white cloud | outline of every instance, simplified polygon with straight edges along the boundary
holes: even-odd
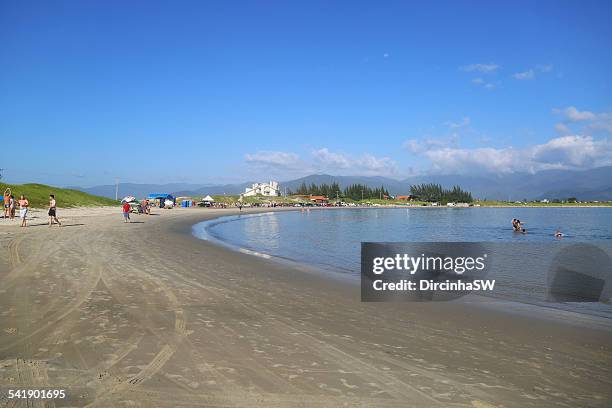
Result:
[[[571,132],[571,130],[568,126],[563,123],[559,122],[560,123],[555,124],[555,130],[560,133],[563,134],[567,134]]]
[[[612,134],[612,113],[603,113],[598,115],[597,116],[597,120],[590,124],[589,128],[596,131],[600,130]]]
[[[252,170],[264,173],[266,177],[299,176],[315,173],[327,172],[336,175],[369,175],[392,176],[397,174],[397,164],[391,159],[387,157],[377,157],[367,153],[360,156],[355,156],[331,151],[327,148],[321,148],[312,151],[310,157],[302,158],[295,153],[276,151],[258,151],[252,154],[245,154],[244,158],[247,164],[251,166]]]
[[[491,90],[495,88],[495,85],[484,80],[483,78],[478,77],[472,79],[471,82],[476,85],[481,86],[486,89],[489,90]]]
[[[605,112],[597,113],[589,111],[581,111],[572,105],[563,109],[553,109],[553,112],[561,116],[562,121],[556,125],[556,129],[562,133],[597,134],[605,133],[608,134],[612,134],[612,112]]]
[[[285,168],[294,168],[299,161],[299,156],[295,153],[276,151],[258,151],[253,154],[245,154],[244,158],[247,163],[266,167]]]
[[[474,78],[473,80],[472,78],[472,83],[476,85],[481,86],[485,89],[489,91],[493,91],[491,90],[495,89],[495,85],[490,82],[488,82],[481,78]]]
[[[606,139],[597,140],[590,136],[574,135],[555,138],[543,144],[529,146],[521,149],[511,147],[499,148],[486,147],[482,148],[463,148],[431,145],[418,151],[410,150],[426,157],[431,163],[433,172],[448,174],[478,174],[483,172],[494,173],[534,172],[550,169],[579,169],[597,167],[612,164],[612,143]],[[407,146],[414,145],[414,141]]]
[[[475,72],[486,73],[484,74],[495,72],[499,67],[500,66],[494,63],[490,63],[488,64],[472,64],[460,67],[461,70],[468,72]]]
[[[606,139],[596,141],[592,136],[583,136],[575,135],[573,136],[565,136],[553,139],[544,144],[532,147],[530,152],[534,162],[546,165],[546,164],[561,168],[577,168],[598,167],[612,163],[612,143]]]
[[[350,163],[348,158],[342,154],[336,153],[330,151],[326,148],[322,148],[312,152],[313,157],[315,162],[319,163],[322,167],[327,167],[339,169],[346,169],[350,167]]]
[[[365,170],[365,174],[376,175],[395,175],[397,172],[397,166],[395,162],[391,159],[387,157],[376,157],[372,155],[368,154],[364,154],[362,157],[357,159],[355,163],[357,169],[361,169]]]
[[[464,66],[459,67],[460,70],[467,72],[485,74],[485,75],[493,73],[501,67],[497,64],[493,63],[488,64],[472,64]],[[478,86],[482,86],[484,89],[491,90],[495,89],[495,85],[492,83],[487,81],[481,77],[476,77],[471,79],[472,83]]]
[[[425,156],[431,161],[434,172],[453,174],[461,174],[478,173],[484,171],[498,173],[506,173],[514,171],[513,164],[519,158],[514,149],[510,148],[501,149],[487,148],[466,149],[456,148],[441,148],[425,152]]]
[[[403,146],[412,153],[419,154],[430,151],[453,147],[458,145],[459,137],[455,132],[447,137],[441,138],[433,138],[413,139],[409,139],[404,142]]]
[[[561,114],[566,120],[573,122],[584,121],[588,121],[596,119],[596,115],[592,112],[588,111],[579,111],[575,106],[570,106],[562,110],[556,110],[556,112]]]
[[[529,69],[529,70],[522,72],[516,73],[512,76],[516,79],[521,80],[531,80],[535,79],[535,73],[533,69]]]
[[[355,157],[345,154],[330,151],[327,147],[312,151],[314,170],[318,172],[332,172],[337,175],[374,175],[389,176],[397,174],[397,164],[391,159],[387,157],[377,157],[367,153],[359,157]]]

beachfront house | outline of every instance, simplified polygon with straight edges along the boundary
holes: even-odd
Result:
[[[268,196],[273,197],[282,195],[280,193],[279,183],[275,181],[271,181],[268,183],[254,183],[251,188],[246,188],[243,196]]]
[[[414,198],[410,195],[399,195],[395,197],[396,200],[405,201],[409,201],[413,199]]]
[[[313,195],[309,196],[310,201],[318,205],[325,205],[327,204],[329,200],[328,197],[324,196],[318,196]]]
[[[329,200],[330,199],[326,196],[318,195],[292,195],[291,197],[295,200],[310,202],[311,203],[317,205],[324,205],[328,204]]]

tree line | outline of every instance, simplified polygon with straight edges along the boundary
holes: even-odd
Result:
[[[309,185],[302,183],[295,192],[291,190],[288,190],[288,195],[292,195],[296,194],[301,195],[319,195],[331,198],[349,198],[353,200],[384,198],[384,196],[389,196],[388,190],[383,186],[376,188],[372,188],[366,185],[360,184],[354,184],[346,186],[343,190],[337,182],[329,184],[324,183],[320,185],[313,183]]]
[[[427,184],[411,185],[410,190],[413,199],[417,199],[422,201],[446,203],[451,202],[462,202],[469,203],[473,201],[471,193],[463,190],[457,185],[450,189],[443,188],[440,184],[429,183]]]
[[[312,183],[309,185],[303,182],[296,191],[288,190],[287,195],[310,195],[325,196],[331,199],[337,198],[341,199],[345,198],[357,201],[360,200],[385,198],[385,196],[390,197],[389,191],[383,186],[373,188],[363,184],[356,184],[348,185],[343,190],[337,182],[329,184],[324,183],[319,185]],[[410,193],[413,199],[431,202],[439,202],[445,204],[449,202],[464,202],[468,203],[473,202],[471,193],[463,190],[457,185],[450,189],[444,189],[441,184],[429,183],[427,184],[410,185]]]

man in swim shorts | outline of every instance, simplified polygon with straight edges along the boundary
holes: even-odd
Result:
[[[29,204],[29,202],[27,199],[24,195],[21,195],[19,201],[18,201],[20,208],[19,215],[21,219],[21,222],[20,227],[27,227],[26,220]]]
[[[13,195],[11,193],[9,200],[9,217],[12,221],[15,218],[16,202]]]
[[[123,214],[125,223],[131,222],[130,219],[130,215],[131,207],[129,203],[125,202],[122,207]]]
[[[61,226],[61,224],[57,217],[56,212],[57,208],[56,207],[56,202],[55,198],[53,194],[52,194],[48,197],[50,197],[48,214],[49,216],[49,227],[53,226],[53,221],[57,222],[58,226]]]

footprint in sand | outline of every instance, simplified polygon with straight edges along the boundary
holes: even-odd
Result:
[[[348,383],[346,379],[342,378],[340,378],[342,385],[350,389],[354,389],[359,387],[356,385],[352,385]]]
[[[470,402],[474,408],[497,408],[497,406],[496,405],[492,405],[488,403],[481,401],[475,400]]]

